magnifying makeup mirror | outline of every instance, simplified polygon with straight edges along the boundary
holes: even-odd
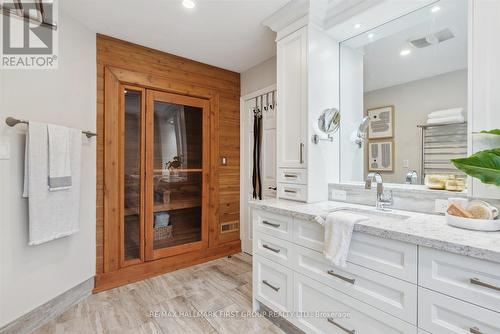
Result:
[[[333,135],[339,130],[340,124],[340,113],[338,109],[334,108],[328,108],[323,111],[318,119],[317,125],[317,129],[321,132],[327,135],[327,138],[321,138],[321,136],[317,134],[313,135],[312,138],[313,143],[318,144],[322,140],[333,141]]]
[[[359,148],[361,148],[363,143],[366,141],[368,127],[369,127],[370,120],[369,116],[365,116],[362,120],[354,137],[354,141],[356,145],[357,144]]]

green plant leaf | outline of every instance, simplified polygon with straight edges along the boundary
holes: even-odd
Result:
[[[500,186],[500,148],[488,150],[478,152],[466,158],[454,159],[451,160],[455,167],[469,175],[480,180],[482,183]]]
[[[490,131],[485,130],[481,131],[481,133],[486,134],[500,135],[500,129],[494,129],[492,130],[488,130]]]

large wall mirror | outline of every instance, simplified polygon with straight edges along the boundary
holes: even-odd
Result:
[[[384,182],[397,183],[423,184],[426,176],[430,180],[443,176],[450,179],[465,180],[465,176],[451,164],[450,159],[467,155],[467,92],[468,82],[467,55],[468,45],[467,0],[442,0],[342,42],[340,46],[340,108],[342,119],[340,132],[341,166],[341,182],[361,182],[369,172],[378,172],[383,176]]]

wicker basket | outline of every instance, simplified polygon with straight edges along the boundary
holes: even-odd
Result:
[[[155,227],[154,230],[154,239],[155,241],[169,239],[173,237],[172,229],[172,225],[167,225],[169,226]]]

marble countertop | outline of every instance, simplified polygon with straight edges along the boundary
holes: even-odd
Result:
[[[387,213],[383,211],[377,211],[374,207],[340,202],[329,201],[309,204],[277,199],[269,199],[260,201],[251,201],[250,206],[254,208],[308,220],[312,223],[316,223],[313,218],[317,216],[325,216],[330,212],[344,208],[347,208],[360,211],[359,214],[368,213],[371,218],[355,225],[354,230],[359,232],[427,247],[500,263],[500,232],[484,232],[461,229],[447,225],[444,216],[426,214],[397,210],[392,210]],[[393,219],[391,215],[405,216],[404,219]],[[374,215],[369,214],[374,211]]]

